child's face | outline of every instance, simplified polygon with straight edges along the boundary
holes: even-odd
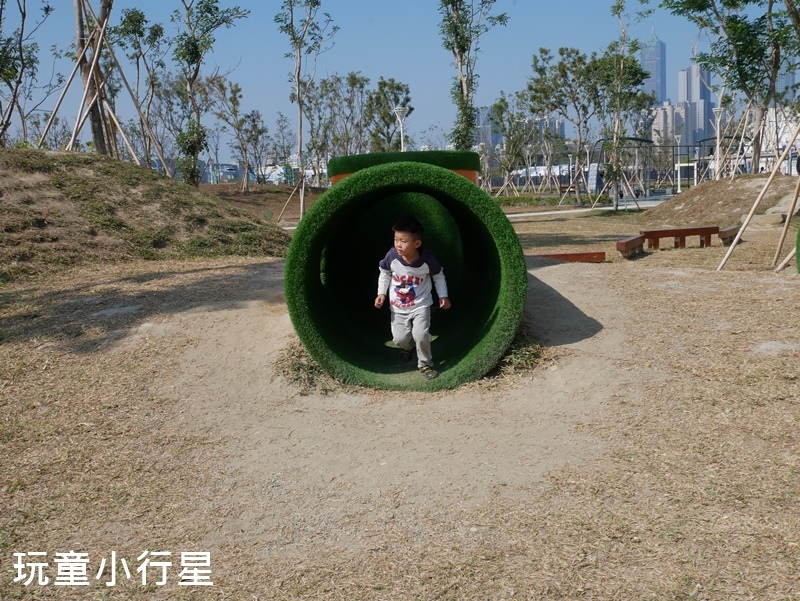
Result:
[[[421,239],[417,238],[412,234],[408,232],[401,232],[399,231],[394,233],[394,246],[399,255],[404,259],[413,258],[417,258],[418,250],[422,243]]]

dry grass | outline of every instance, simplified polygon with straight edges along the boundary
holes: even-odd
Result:
[[[269,221],[234,208],[217,198],[172,180],[153,171],[98,155],[3,148],[0,152],[0,196],[3,210],[0,214],[0,231],[4,239],[0,247],[0,282],[30,275],[45,275],[73,265],[118,262],[138,258],[155,260],[232,255],[259,256],[284,256],[290,237]]]
[[[628,214],[539,216],[517,225],[526,253],[609,249],[610,264],[598,266],[595,277],[615,303],[630,308],[625,323],[604,325],[627,333],[614,358],[617,368],[642,384],[621,388],[611,404],[576,430],[605,440],[609,452],[592,467],[561,467],[541,481],[511,492],[499,486],[492,500],[480,505],[408,507],[402,497],[374,498],[374,506],[344,508],[333,521],[324,507],[335,501],[324,487],[296,511],[298,523],[262,524],[250,521],[252,499],[281,503],[265,482],[249,481],[237,458],[220,454],[224,441],[214,430],[189,436],[180,408],[151,393],[150,382],[173,366],[175,350],[194,342],[182,331],[165,338],[141,336],[143,322],[159,325],[187,306],[218,303],[258,261],[244,258],[188,262],[143,262],[77,268],[46,278],[33,278],[3,286],[0,314],[0,508],[0,599],[188,599],[462,600],[497,599],[799,600],[800,596],[800,412],[798,277],[790,271],[775,277],[768,268],[777,237],[775,228],[750,232],[724,272],[711,276],[725,248],[663,250],[629,262],[613,256],[613,240],[637,232],[648,215]],[[139,585],[135,579],[110,589],[95,581],[86,591],[68,587],[24,587],[13,583],[12,552],[82,550],[95,555],[135,557],[144,550],[199,550],[214,544],[213,586],[199,592]],[[525,378],[511,376],[499,382],[470,384],[470,392],[525,386]],[[221,544],[211,525],[220,516],[243,524]],[[268,549],[256,531],[279,528],[282,546]],[[552,362],[572,351],[550,347],[544,351]],[[89,317],[106,308],[119,310],[101,323]],[[116,343],[134,337],[137,341],[121,352]]]
[[[297,389],[302,396],[315,392],[322,394],[328,394],[337,390],[342,390],[344,385],[328,376],[313,360],[299,339],[295,339],[292,343],[286,346],[276,359],[274,366],[276,375],[282,378]]]

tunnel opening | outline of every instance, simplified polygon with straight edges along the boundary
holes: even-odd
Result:
[[[325,371],[343,381],[380,388],[427,390],[452,387],[481,376],[495,365],[513,339],[525,310],[526,272],[524,258],[514,231],[496,203],[482,190],[463,177],[438,166],[412,162],[397,162],[374,166],[352,174],[326,192],[301,221],[291,243],[286,266],[286,298],[293,324],[306,348]],[[378,264],[392,244],[392,225],[401,215],[412,214],[426,226],[423,243],[435,253],[443,266],[453,307],[448,311],[432,308],[433,356],[441,377],[431,382],[423,381],[412,367],[399,363],[396,350],[390,347],[389,309],[376,310],[373,305],[377,290]]]

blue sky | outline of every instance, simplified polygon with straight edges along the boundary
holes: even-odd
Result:
[[[437,0],[323,0],[323,8],[340,28],[333,48],[319,58],[317,77],[359,71],[375,83],[381,76],[409,84],[415,112],[406,120],[406,132],[422,144],[423,132],[434,126],[449,130],[455,112],[448,92],[455,72],[450,55],[442,48],[438,28]],[[562,46],[576,47],[586,52],[601,51],[619,35],[619,25],[610,12],[611,0],[574,0],[570,3],[539,0],[497,0],[494,11],[508,13],[509,25],[493,30],[482,39],[477,69],[480,76],[476,98],[476,105],[492,104],[502,92],[512,93],[523,88],[531,72],[531,57],[541,46],[555,50]],[[246,110],[259,109],[270,126],[279,110],[294,121],[295,110],[289,99],[291,60],[283,56],[289,49],[288,39],[278,31],[273,17],[280,10],[281,0],[222,0],[222,6],[238,5],[251,11],[249,18],[239,22],[235,28],[218,32],[215,50],[208,62],[207,71],[218,68],[242,85]],[[677,72],[691,63],[692,45],[698,41],[696,29],[685,21],[658,9],[655,14],[630,27],[629,34],[645,41],[654,26],[657,36],[667,44],[667,93],[675,101],[677,94]],[[74,35],[73,2],[57,0],[56,11],[38,38],[42,46],[70,44]],[[111,23],[117,23],[124,8],[139,7],[152,21],[164,24],[170,34],[176,31],[169,21],[171,12],[181,6],[178,0],[115,0]],[[631,12],[641,8],[638,2],[629,2]],[[68,116],[76,112],[78,107],[66,106]],[[69,65],[60,69],[68,74]]]

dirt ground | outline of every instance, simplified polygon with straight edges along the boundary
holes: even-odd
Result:
[[[800,279],[793,265],[777,275],[769,267],[779,228],[751,228],[727,269],[715,271],[726,247],[666,249],[626,262],[613,254],[613,239],[636,232],[644,217],[633,213],[615,216],[545,215],[516,220],[529,268],[528,320],[546,355],[534,371],[518,376],[488,378],[450,392],[404,394],[355,389],[305,395],[274,374],[278,356],[295,341],[282,292],[283,261],[236,258],[187,262],[142,262],[75,269],[46,281],[25,281],[2,289],[4,342],[0,345],[3,466],[0,470],[2,550],[1,599],[673,599],[800,599],[800,386],[796,369],[800,352]],[[90,587],[26,586],[14,581],[13,552],[55,553],[71,550],[89,552]],[[96,575],[100,559],[114,551],[132,563],[145,551],[170,551],[174,562],[167,585],[142,584],[138,572],[109,588]],[[178,587],[179,551],[209,551],[213,587]],[[535,257],[536,253],[577,250],[608,250],[606,263],[566,263]]]

